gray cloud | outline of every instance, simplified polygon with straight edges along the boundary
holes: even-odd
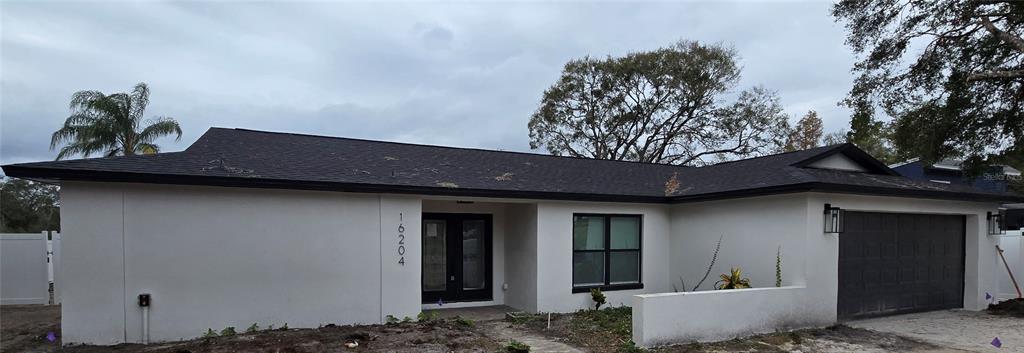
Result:
[[[51,159],[56,154],[48,149],[49,136],[66,118],[68,97],[76,90],[125,91],[137,82],[148,82],[154,92],[148,114],[178,118],[186,130],[182,141],[160,140],[166,151],[182,150],[211,126],[235,127],[510,150],[529,150],[526,123],[545,88],[555,81],[566,61],[576,57],[616,55],[668,45],[681,38],[732,44],[741,53],[744,75],[741,89],[759,84],[778,91],[794,120],[809,109],[819,110],[828,131],[845,127],[849,112],[835,105],[850,87],[852,55],[843,45],[843,32],[828,15],[829,3],[751,2],[492,4],[454,3],[247,3],[3,2],[0,14],[0,73],[0,164]]]

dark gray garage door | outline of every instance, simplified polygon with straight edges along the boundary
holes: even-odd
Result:
[[[838,315],[840,319],[847,319],[963,307],[964,246],[965,222],[963,216],[846,212],[845,232],[839,235],[839,272]]]

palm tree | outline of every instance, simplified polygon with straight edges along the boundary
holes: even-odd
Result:
[[[106,156],[148,154],[158,153],[160,149],[154,142],[157,138],[174,134],[179,141],[183,133],[177,121],[168,117],[157,117],[143,122],[143,115],[149,101],[149,89],[145,83],[138,83],[130,93],[117,93],[106,95],[98,91],[79,91],[73,95],[70,104],[71,114],[66,120],[63,127],[52,134],[50,149],[54,149],[59,145],[64,144],[57,156],[57,161],[81,153],[85,158],[94,153],[101,152]],[[145,128],[139,128],[145,123]]]

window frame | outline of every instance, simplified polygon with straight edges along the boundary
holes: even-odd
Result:
[[[604,217],[603,249],[581,250],[576,250],[574,243],[571,243],[572,258],[574,259],[576,253],[604,253],[604,273],[603,284],[576,286],[575,268],[570,268],[572,279],[571,283],[572,293],[579,293],[588,292],[593,289],[598,289],[605,291],[640,289],[644,288],[643,281],[643,214],[604,213],[573,213],[570,227],[570,234],[575,235],[575,225],[577,217]],[[631,283],[611,284],[610,279],[611,270],[610,265],[611,254],[617,252],[634,252],[638,253],[637,283]],[[638,234],[637,249],[612,249],[611,238],[611,220],[615,217],[637,218]]]

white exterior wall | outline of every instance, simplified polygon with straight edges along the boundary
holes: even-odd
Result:
[[[138,342],[141,338],[141,310],[136,303],[138,293],[151,293],[150,336],[153,341],[174,340],[199,336],[207,328],[220,329],[229,325],[241,330],[255,322],[262,326],[316,327],[321,324],[380,323],[384,315],[415,316],[419,311],[420,282],[419,235],[420,201],[415,198],[321,192],[201,187],[82,183],[66,183],[62,189],[62,226],[65,230],[64,303],[62,310],[64,343],[99,343]],[[406,231],[406,265],[397,264],[399,212]]]
[[[572,225],[574,213],[601,213],[638,214],[642,215],[642,256],[641,273],[644,289],[606,291],[607,303],[612,306],[631,305],[633,294],[654,293],[671,291],[668,266],[669,262],[669,207],[665,205],[649,204],[574,202],[538,202],[537,209],[537,312],[570,312],[586,308],[593,308],[593,303],[589,293],[572,293]]]
[[[673,255],[670,262],[672,285],[683,292],[681,281],[686,283],[685,291],[691,291],[707,270],[719,238],[722,242],[717,260],[708,277],[697,290],[711,290],[720,273],[728,273],[731,267],[741,267],[744,277],[749,277],[753,287],[774,287],[776,253],[781,247],[783,285],[799,285],[805,283],[804,272],[805,256],[812,255],[806,248],[807,230],[802,226],[808,223],[806,195],[781,195],[741,199],[682,204],[672,206],[671,217],[671,251]]]
[[[507,224],[505,254],[505,276],[508,287],[505,298],[505,304],[511,307],[528,312],[537,312],[537,279],[538,274],[537,245],[537,204],[512,204],[507,207],[509,220]]]
[[[693,293],[637,296],[634,301],[634,341],[645,346],[692,340],[715,340],[788,328],[828,325],[837,321],[839,235],[823,233],[823,204],[828,203],[849,211],[966,215],[965,276],[964,309],[981,311],[985,306],[984,292],[994,292],[997,237],[985,234],[985,212],[997,210],[997,204],[986,203],[839,194],[805,193],[673,205],[671,216],[671,238],[673,278],[683,277],[690,288],[705,272],[719,235],[724,235],[721,251],[708,279],[698,290],[710,290],[719,273],[727,273],[730,267],[742,267],[754,287],[766,290]],[[763,309],[751,311],[751,317],[722,322],[721,312],[736,309],[741,302],[756,302]],[[783,285],[785,290],[774,289],[775,255],[779,245],[782,250]],[[688,326],[692,323],[704,323],[717,329],[711,331]],[[682,316],[679,307],[704,309],[693,309]],[[779,295],[791,290],[793,295]]]
[[[126,305],[124,281],[124,192],[115,184],[87,184],[64,183],[61,189],[61,213],[63,277],[61,318],[62,342],[66,344],[77,343],[87,343],[108,345],[124,342],[126,332],[125,327]],[[156,300],[163,300],[158,295]]]

